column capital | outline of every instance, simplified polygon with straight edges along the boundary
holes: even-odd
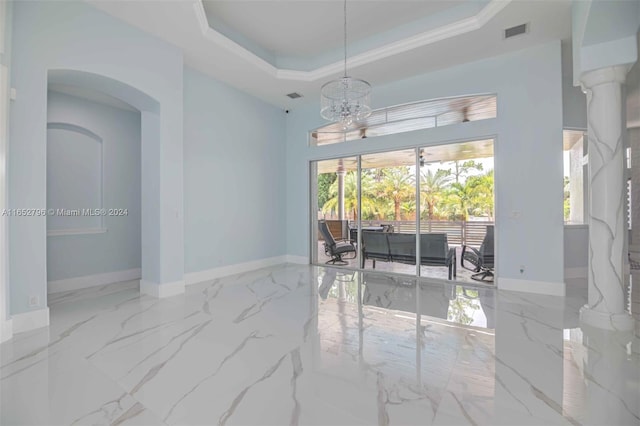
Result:
[[[625,65],[619,65],[602,68],[600,68],[585,72],[581,76],[581,84],[586,90],[602,84],[611,83],[617,83],[622,84],[626,81],[626,76],[631,67],[630,63]]]

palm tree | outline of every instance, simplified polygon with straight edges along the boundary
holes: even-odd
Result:
[[[421,198],[423,205],[426,205],[427,215],[427,220],[433,220],[435,206],[443,199],[445,190],[451,182],[452,179],[451,172],[447,170],[438,169],[435,173],[428,169],[421,171],[420,177],[421,179]]]
[[[464,183],[456,182],[452,183],[447,192],[447,200],[446,204],[451,218],[461,220],[468,220],[469,214],[493,216],[494,203],[493,196],[493,186],[494,178],[493,169],[484,174],[468,177]]]
[[[461,179],[467,176],[470,172],[474,170],[478,171],[482,171],[483,167],[482,163],[478,163],[474,160],[454,160],[453,163],[453,173],[455,177],[455,182],[459,183]]]
[[[401,221],[401,203],[408,201],[415,200],[415,177],[409,172],[409,167],[399,167],[387,168],[382,171],[383,175],[378,187],[380,192],[384,197],[388,197],[393,204],[394,210],[394,216],[396,221]]]
[[[404,217],[404,220],[415,220],[416,207],[416,203],[415,200],[410,200],[402,202],[401,206],[401,210]]]
[[[344,205],[345,211],[350,218],[354,220],[358,218],[357,179],[357,175],[355,171],[350,171],[345,175],[344,182]],[[361,201],[363,214],[365,213],[370,214],[374,212],[375,208],[375,204],[371,196],[373,189],[373,182],[370,176],[363,174],[361,179],[362,191]],[[338,179],[329,186],[329,198],[322,207],[323,213],[338,211]]]
[[[469,216],[469,212],[473,195],[470,186],[457,182],[453,182],[447,192],[447,201],[446,205],[448,208],[450,217],[453,219],[462,220],[466,221]]]
[[[329,194],[329,189],[332,183],[337,180],[337,175],[334,171],[334,173],[326,173],[318,174],[317,181],[318,205],[320,207],[322,207],[330,197]]]
[[[372,217],[377,220],[391,220],[394,214],[393,209],[393,205],[390,204],[388,198],[382,193],[377,193],[373,200],[375,205],[374,210],[372,213]]]
[[[494,207],[494,174],[493,170],[491,170],[481,175],[473,176],[469,177],[465,183],[465,186],[468,186],[471,197],[471,210],[475,215],[493,217]]]

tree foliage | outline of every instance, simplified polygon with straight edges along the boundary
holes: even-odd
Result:
[[[344,180],[344,204],[345,214],[351,219],[357,219],[358,215],[357,182],[357,176],[355,171],[351,171],[346,173]],[[362,198],[361,203],[363,212],[369,214],[375,210],[375,204],[369,194],[372,194],[373,181],[370,176],[363,174],[361,179],[362,191]],[[328,191],[329,199],[323,204],[322,209],[323,213],[332,213],[336,214],[338,211],[338,180],[336,179],[330,186]]]
[[[420,175],[421,181],[421,202],[425,209],[423,214],[421,214],[421,218],[432,220],[436,219],[439,212],[437,209],[440,207],[445,195],[446,188],[451,184],[453,177],[450,170],[446,170],[438,169],[435,173],[428,169],[421,171]]]
[[[337,177],[337,173],[323,173],[318,175],[317,189],[318,197],[318,206],[321,207],[329,200],[330,196],[329,190],[331,185],[336,181]]]
[[[456,160],[454,162],[452,172],[455,178],[455,182],[459,183],[461,179],[469,175],[470,172],[475,171],[483,171],[483,164],[479,163],[474,160],[470,160],[462,161]]]
[[[402,212],[401,205],[405,202],[410,202],[415,200],[415,178],[407,166],[382,169],[382,178],[377,186],[378,199],[387,200],[388,204],[393,206],[394,220],[398,221],[402,220]]]
[[[427,168],[421,169],[419,175],[421,191],[420,196],[420,218],[424,220],[468,220],[470,216],[483,217],[492,220],[494,216],[494,173],[492,169],[482,173],[483,165],[471,159],[463,162],[457,161],[443,164],[443,168],[435,170]],[[362,208],[361,215],[363,220],[413,220],[416,216],[416,177],[412,168],[404,166],[362,170],[361,180]],[[338,181],[335,174],[326,174],[331,177],[318,176],[318,203],[325,214],[338,214]],[[351,171],[346,174],[344,181],[344,194],[345,214],[348,219],[357,219],[357,175],[355,171]]]

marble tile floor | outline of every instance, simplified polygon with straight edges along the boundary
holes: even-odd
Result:
[[[51,327],[19,335],[0,346],[0,424],[223,425],[390,425],[488,425],[640,424],[640,337],[637,333],[607,332],[580,326],[578,310],[586,301],[585,285],[577,280],[569,285],[567,298],[504,292],[485,287],[419,282],[414,279],[299,265],[281,265],[186,287],[186,294],[160,300],[139,294],[136,282],[122,283],[50,296]],[[639,297],[632,293],[629,305],[637,309]]]

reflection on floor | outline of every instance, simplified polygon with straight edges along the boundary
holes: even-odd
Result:
[[[637,333],[612,333],[579,326],[578,310],[586,301],[584,283],[572,282],[566,298],[512,293],[458,284],[433,284],[383,275],[297,265],[283,265],[189,286],[185,295],[160,300],[139,295],[136,283],[123,283],[61,294],[50,300],[51,327],[18,336],[1,346],[0,424],[210,424],[273,425],[472,424],[532,425],[575,424],[637,425],[640,421],[640,340]],[[633,310],[639,306],[636,291],[631,298]]]
[[[377,261],[374,270],[372,260],[367,260],[365,267],[366,270],[372,270],[384,272],[391,272],[416,276],[416,266],[397,262],[387,262]],[[434,267],[426,266],[421,266],[421,277],[442,279],[447,281],[448,277],[448,268],[443,266]],[[456,247],[457,268],[457,277],[452,280],[459,282],[478,283],[470,278],[475,273],[460,266],[461,253],[462,247]],[[324,242],[318,242],[318,264],[323,265],[331,258],[324,253]],[[346,267],[358,269],[358,261],[355,259],[349,259]],[[481,283],[488,285],[493,285],[493,282],[482,281]]]

